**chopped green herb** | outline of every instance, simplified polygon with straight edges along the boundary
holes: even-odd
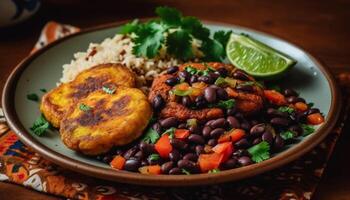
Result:
[[[283,112],[290,114],[291,114],[296,111],[292,108],[287,106],[282,106],[278,108],[278,111]]]
[[[41,92],[46,93],[47,91],[47,89],[43,88],[40,89]]]
[[[33,101],[38,102],[39,100],[39,96],[36,94],[34,93],[30,93],[32,94],[27,94],[27,99]]]
[[[105,93],[110,94],[114,94],[114,93],[116,90],[116,88],[110,88],[106,86],[103,86],[102,89]]]
[[[224,109],[229,109],[234,107],[235,105],[235,100],[233,99],[228,99],[230,100],[220,101],[217,103],[217,107]]]
[[[208,173],[216,173],[220,172],[220,169],[211,169],[213,170],[209,170]]]
[[[285,132],[281,132],[280,135],[284,140],[288,140],[294,138],[295,137],[295,133],[291,131],[283,131]]]
[[[45,118],[42,114],[33,124],[31,128],[29,129],[35,134],[39,136],[42,136],[46,131],[46,130],[50,128],[50,124]]]
[[[163,134],[168,134],[170,139],[174,138],[174,136],[176,128],[172,127],[168,129],[162,134],[165,135]]]
[[[314,105],[314,103],[310,102],[311,103],[307,103],[308,107],[308,108],[312,108]]]
[[[159,158],[161,157],[157,154],[153,154],[149,155],[149,160],[154,161],[161,159]]]
[[[313,126],[305,124],[301,124],[301,126],[303,130],[303,136],[306,136],[312,134],[315,130],[315,128]]]
[[[223,86],[227,85],[233,88],[236,86],[237,82],[236,80],[228,77],[224,78],[223,77],[219,77],[219,79],[218,77],[214,84],[219,86]]]
[[[188,170],[184,169],[180,170],[183,171],[181,172],[187,175],[190,175],[191,174]]]
[[[255,82],[253,81],[248,81],[241,83],[238,85],[245,86],[251,86],[255,85]]]
[[[84,104],[80,104],[79,107],[80,110],[85,112],[90,110],[93,108],[89,106]]]
[[[178,96],[187,96],[191,94],[192,92],[192,90],[191,89],[185,90],[181,90],[175,89],[171,91],[172,93]]]
[[[154,129],[150,128],[149,127],[145,133],[144,138],[143,136],[142,140],[147,143],[151,143],[153,144],[158,140],[160,136],[159,135]]]
[[[128,23],[123,26],[122,27],[120,33],[123,34],[130,34],[135,32],[138,28],[139,24],[139,20],[137,19],[133,20],[132,22]]]
[[[270,151],[270,144],[265,141],[262,142],[253,146],[248,149],[248,151],[251,155],[252,160],[257,163],[260,162],[261,162],[269,158],[270,158],[270,154],[269,149]]]
[[[191,66],[186,66],[185,68],[185,72],[186,71],[193,75],[197,74],[197,71],[199,71],[195,68]]]

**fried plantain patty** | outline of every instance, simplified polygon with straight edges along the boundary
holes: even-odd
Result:
[[[147,125],[152,115],[152,109],[144,93],[140,90],[135,88],[117,87],[117,88],[114,94],[109,94],[99,91],[94,92],[85,98],[80,100],[78,104],[70,109],[67,113],[65,117],[61,122],[60,128],[61,138],[65,145],[71,149],[75,150],[88,155],[96,155],[107,152],[109,150],[114,146],[119,146],[127,144],[140,136]],[[85,109],[81,109],[81,105],[85,105]]]
[[[119,85],[129,87],[134,87],[136,83],[135,82],[135,77],[134,73],[127,68],[122,65],[118,64],[102,64],[91,68],[82,72],[71,82],[62,84],[56,88],[52,90],[43,96],[40,107],[41,112],[42,112],[47,120],[55,127],[59,127],[61,121],[65,113],[69,107],[75,104],[78,100],[87,96],[92,92],[97,90],[101,90],[103,86],[110,88],[113,88]]]

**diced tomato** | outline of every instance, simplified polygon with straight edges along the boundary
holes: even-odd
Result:
[[[288,104],[287,103],[285,98],[284,95],[283,95],[275,90],[264,90],[264,95],[268,100],[271,103],[275,105],[280,105],[278,106],[284,105]]]
[[[307,122],[312,125],[318,125],[324,122],[324,117],[319,113],[313,113],[315,114],[311,114],[307,116]]]
[[[163,134],[157,142],[156,141],[155,148],[156,150],[162,158],[168,158],[169,154],[172,150],[172,145],[171,147],[169,136],[168,134]]]
[[[161,167],[158,165],[150,165],[148,166],[144,166],[139,168],[139,172],[142,174],[149,174],[156,175],[161,174]]]
[[[295,103],[294,107],[295,105],[295,109],[297,109],[299,111],[306,111],[308,108],[307,104],[306,104],[302,102],[299,102]]]
[[[189,89],[190,88],[188,83],[186,82],[182,82],[184,83],[181,83],[175,86],[175,87],[177,90],[181,90],[184,91]]]
[[[110,165],[112,168],[120,170],[123,169],[124,165],[126,161],[127,160],[123,157],[119,155],[117,155],[110,163]]]
[[[184,139],[188,137],[190,133],[190,131],[186,129],[176,129],[174,135],[175,133],[175,138],[182,139]]]
[[[238,96],[238,93],[236,91],[229,87],[225,88],[226,91],[227,92],[229,97],[233,98]]]
[[[198,159],[198,163],[202,172],[206,172],[213,169],[217,169],[220,165],[223,159],[223,154],[213,153],[209,154],[201,154]]]
[[[220,143],[215,146],[212,150],[216,153],[221,154],[223,154],[222,162],[224,162],[230,157],[233,152],[233,147],[232,142],[223,142],[225,143]]]
[[[239,140],[244,137],[245,133],[245,131],[241,129],[235,129],[231,130],[231,131],[220,136],[218,140],[219,143],[227,142],[232,141],[230,142],[235,142]]]

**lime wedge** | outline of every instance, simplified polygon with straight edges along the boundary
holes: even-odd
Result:
[[[264,44],[245,35],[236,34],[232,33],[232,34],[226,48],[226,53],[228,58],[233,65],[240,69],[244,70],[249,74],[256,77],[267,78],[272,78],[280,75],[292,66],[296,64],[296,61],[284,54]]]

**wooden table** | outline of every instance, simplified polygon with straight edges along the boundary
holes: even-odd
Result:
[[[298,45],[308,51],[328,65],[334,74],[350,70],[350,0],[336,0],[332,1],[326,0],[311,1],[305,0],[266,1],[256,0],[200,0],[196,1],[182,0],[171,1],[167,0],[154,0],[126,1],[122,4],[117,1],[91,1],[75,0],[73,4],[63,0],[43,0],[42,8],[36,17],[24,24],[5,30],[0,30],[0,87],[2,92],[2,87],[7,77],[13,68],[22,58],[26,56],[36,42],[42,27],[50,19],[84,28],[119,20],[153,16],[153,9],[159,5],[168,5],[178,8],[188,15],[193,15],[205,19],[220,21],[249,27],[278,36]],[[347,126],[337,145],[323,178],[313,199],[323,199],[327,200],[336,199],[350,199],[350,161],[349,157],[350,135],[346,133],[350,128]],[[0,199],[25,199],[29,200],[48,199],[57,199],[57,198],[25,189],[19,186],[0,182]]]

